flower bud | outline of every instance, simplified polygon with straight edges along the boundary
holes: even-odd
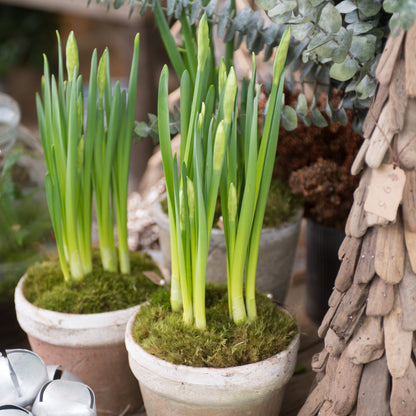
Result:
[[[100,59],[97,72],[97,83],[100,101],[103,98],[105,89],[106,80],[107,66],[108,48],[105,48],[105,49]]]
[[[236,189],[234,183],[230,183],[228,197],[228,214],[229,220],[230,222],[234,222],[236,218],[237,214],[237,200]]]
[[[78,53],[78,49],[75,37],[73,31],[71,31],[68,38],[66,46],[66,63],[68,78],[68,80],[72,80],[75,72],[75,77],[78,73],[79,63]]]
[[[201,18],[199,25],[198,35],[197,39],[198,51],[198,68],[202,68],[205,64],[210,52],[209,43],[209,30],[207,22],[207,18],[205,14]]]
[[[224,128],[224,121],[221,121],[218,126],[215,137],[213,160],[214,158],[213,167],[214,171],[219,171],[222,167],[224,156],[226,144],[226,140]]]
[[[233,114],[236,97],[237,89],[237,81],[235,71],[233,67],[231,67],[226,83],[225,87],[224,102],[224,119],[227,124],[231,123],[232,114]]]

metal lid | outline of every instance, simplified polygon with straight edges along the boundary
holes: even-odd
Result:
[[[39,356],[31,351],[22,349],[14,349],[10,350],[6,350],[6,356],[0,355],[0,405],[6,405],[12,403],[16,405],[24,407],[32,404],[37,394],[48,378],[47,370],[45,365]]]
[[[65,380],[53,380],[44,385],[37,396],[32,408],[32,412],[34,416],[66,416],[70,415],[85,416],[96,416],[96,407],[94,394],[90,387],[80,382]]]

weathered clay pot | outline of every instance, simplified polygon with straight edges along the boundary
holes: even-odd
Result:
[[[192,367],[173,364],[158,358],[144,351],[135,341],[132,335],[132,327],[135,319],[134,315],[127,324],[125,341],[129,356],[130,367],[137,378],[139,382],[147,416],[249,416],[278,416],[284,393],[284,388],[294,372],[299,344],[300,337],[298,333],[286,350],[266,360],[260,362],[237,367],[223,368]]]
[[[277,302],[284,302],[289,286],[299,235],[303,211],[301,209],[297,214],[293,222],[289,222],[276,229],[270,228],[263,229],[260,242],[259,253],[256,276],[256,288],[263,293],[270,293]],[[208,256],[206,280],[212,282],[225,282],[226,258],[226,248],[224,232],[214,227],[212,230]],[[169,268],[171,260],[170,245],[169,220],[167,215],[163,211],[160,203],[155,203],[153,214],[159,229],[159,241],[163,259],[164,266]]]
[[[126,325],[130,317],[136,314],[139,306],[117,311],[94,314],[70,314],[51,311],[39,308],[27,301],[22,291],[24,275],[17,285],[15,293],[15,301],[17,318],[20,325],[27,334],[32,350],[40,356],[47,365],[61,365],[63,369],[68,370],[77,376],[94,391],[96,397],[97,411],[99,416],[119,415],[129,407],[129,412],[136,410],[142,405],[142,401],[136,380],[129,368],[127,352],[125,348],[124,339]]]

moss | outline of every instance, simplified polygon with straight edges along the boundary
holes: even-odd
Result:
[[[255,322],[236,325],[229,319],[226,286],[208,284],[206,301],[207,313],[207,329],[203,331],[184,324],[181,313],[171,313],[169,301],[169,292],[165,289],[158,290],[154,295],[149,305],[142,306],[137,316],[133,329],[133,335],[136,341],[147,351],[152,354],[175,364],[181,364],[198,367],[207,367],[222,368],[247,364],[263,360],[286,349],[297,332],[297,325],[291,317],[276,307],[273,301],[262,295],[257,295],[258,318]]]
[[[159,287],[144,275],[143,271],[154,271],[161,275],[156,265],[148,254],[136,252],[131,252],[131,275],[125,275],[117,273],[103,272],[98,253],[95,251],[93,272],[80,281],[66,282],[63,277],[58,261],[36,263],[28,269],[23,291],[26,298],[36,306],[46,309],[60,312],[84,314],[89,313],[97,313],[118,310],[128,308],[144,302]]]
[[[293,221],[296,214],[303,204],[303,198],[299,195],[294,195],[288,184],[276,178],[274,178],[271,183],[270,190],[268,196],[263,223],[263,228],[278,228],[282,223]],[[214,217],[214,227],[217,224],[221,215],[221,206],[218,198],[218,200]],[[161,200],[161,207],[164,213],[168,215],[167,199],[165,198]]]

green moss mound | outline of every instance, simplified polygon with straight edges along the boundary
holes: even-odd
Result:
[[[28,301],[41,308],[60,312],[81,314],[106,312],[124,309],[140,304],[147,300],[159,287],[142,273],[146,271],[152,271],[161,276],[159,269],[148,254],[136,252],[131,252],[131,274],[127,275],[117,273],[103,272],[98,253],[94,253],[93,262],[93,272],[80,281],[66,282],[63,277],[58,261],[36,263],[27,270],[27,277],[24,283],[23,292]]]
[[[229,319],[226,286],[209,284],[207,288],[206,302],[207,310],[207,329],[202,331],[183,323],[182,314],[170,312],[169,293],[166,289],[159,289],[154,295],[150,303],[141,307],[133,327],[133,336],[137,343],[148,352],[169,362],[197,367],[207,367],[222,368],[247,364],[257,362],[268,358],[286,349],[298,331],[296,323],[288,314],[277,308],[275,303],[265,296],[258,294],[257,299],[258,318],[255,322],[236,325]]]
[[[270,190],[268,196],[263,223],[263,228],[277,228],[287,222],[293,222],[296,218],[296,214],[303,204],[303,198],[299,195],[293,194],[287,183],[284,182],[278,179],[273,179],[271,183]],[[214,216],[214,227],[216,227],[221,215],[221,207],[219,199],[218,200]],[[163,212],[168,216],[168,207],[166,197],[160,201]]]

